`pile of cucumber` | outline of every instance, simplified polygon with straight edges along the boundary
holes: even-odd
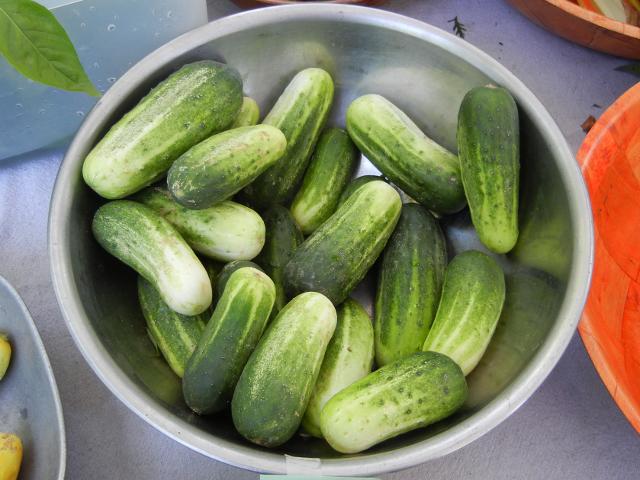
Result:
[[[513,249],[518,236],[519,132],[517,105],[505,89],[493,86],[473,88],[464,99],[459,112],[458,157],[426,136],[406,114],[382,96],[371,94],[354,99],[346,113],[346,129],[324,127],[335,95],[332,77],[320,68],[308,68],[296,74],[260,125],[257,102],[244,96],[241,76],[231,67],[211,60],[187,64],[158,85],[108,131],[87,156],[82,171],[86,184],[109,201],[96,210],[91,230],[102,247],[139,273],[138,296],[150,337],[182,383],[185,402],[196,414],[214,414],[230,407],[236,430],[250,441],[269,448],[282,445],[298,432],[323,438],[338,452],[355,453],[400,434],[444,419],[462,406],[467,396],[466,376],[478,364],[494,332],[505,300],[505,275],[493,257],[479,251],[465,251],[448,262],[446,239],[437,219],[467,206],[481,242],[498,255]],[[374,319],[349,295],[377,261]],[[353,177],[362,152],[385,176]],[[403,205],[399,189],[410,199]]]

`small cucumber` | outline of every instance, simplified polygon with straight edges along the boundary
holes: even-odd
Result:
[[[222,261],[243,260],[251,260],[261,251],[265,240],[265,226],[261,217],[254,211],[247,207],[231,201],[224,201],[205,209],[195,210],[186,208],[174,201],[167,189],[160,187],[150,187],[135,195],[133,199],[146,205],[161,215],[170,222],[194,250],[213,259]]]
[[[258,124],[260,113],[259,107],[254,99],[244,96],[240,110],[230,128],[231,129],[247,126],[252,126]]]
[[[275,298],[275,287],[267,275],[257,269],[245,267],[235,271],[229,278],[223,293],[217,304],[213,314],[185,370],[183,381],[184,398],[188,406],[197,413],[203,414],[215,413],[228,406],[238,379],[248,359],[259,340],[270,314]]]
[[[340,304],[363,278],[380,254],[397,223],[402,206],[399,194],[393,187],[381,181],[373,181],[361,187],[318,229],[294,252],[284,271],[285,289],[291,296],[307,291],[315,291],[324,294],[336,305]]]
[[[23,445],[21,440],[17,435],[10,433],[4,433],[0,432],[0,479],[5,480],[17,480],[19,476],[23,457]],[[33,471],[30,464],[25,470]],[[30,452],[31,456],[35,452]],[[24,474],[22,478],[27,477]]]
[[[337,128],[329,128],[324,131],[320,137],[316,148],[304,177],[302,185],[291,204],[291,213],[304,235],[308,235],[320,226],[336,209],[340,195],[352,176],[359,160],[359,152],[345,131]]]
[[[243,370],[234,393],[232,403],[232,415],[234,424],[239,433],[252,442],[267,447],[277,447],[291,438],[297,430],[307,406],[321,366],[326,349],[336,327],[336,311],[329,299],[316,292],[308,292],[295,297],[278,315],[268,328]]]
[[[238,260],[226,263],[217,276],[215,293],[214,298],[219,299],[222,295],[227,283],[232,274],[239,269],[247,267],[256,269],[262,271],[262,267],[251,261],[241,260]]]
[[[460,164],[456,156],[426,136],[408,116],[383,96],[370,94],[359,97],[352,102],[347,111],[346,121],[349,134],[358,147],[375,166],[386,176],[414,199],[436,213],[443,214],[455,213],[465,207],[465,198],[460,173]]]
[[[467,385],[463,374],[458,365],[445,355],[433,352],[418,352],[389,364],[370,374],[335,395],[325,406],[321,414],[321,429],[325,438],[334,449],[342,453],[358,453],[376,444],[406,432],[432,424],[449,416],[462,406],[467,396]]]
[[[519,162],[519,122],[517,106],[514,99],[505,88],[491,86],[474,88],[466,94],[460,107],[458,119],[457,139],[463,184],[469,207],[473,224],[482,243],[494,253],[507,253],[514,247],[518,238]]]
[[[207,208],[230,197],[255,179],[264,171],[279,160],[286,148],[286,139],[280,130],[268,125],[257,125],[229,130],[210,137],[187,151],[176,160],[168,171],[167,184],[174,199],[186,208],[199,209]]]
[[[185,241],[169,222],[149,208],[139,203],[127,200],[119,200],[106,203],[96,211],[92,224],[93,235],[101,246],[109,253],[134,269],[158,290],[162,298],[172,310],[185,315],[196,315],[205,311],[210,305],[212,298],[211,284],[205,268]]]
[[[0,381],[4,376],[9,366],[11,358],[12,353],[12,349],[8,337],[4,334],[0,332]]]
[[[309,434],[321,438],[320,421],[321,412],[327,401],[337,393],[370,373],[372,367],[374,352],[374,335],[370,317],[361,305],[349,297],[337,310],[337,324],[335,332],[327,348],[319,374],[305,414],[302,421],[302,425]]]
[[[186,65],[159,84],[130,111],[121,118],[98,143],[87,156],[84,162],[82,172],[85,182],[100,195],[109,199],[121,198],[134,193],[164,176],[174,160],[194,145],[208,137],[213,133],[227,128],[236,116],[242,104],[242,81],[239,73],[229,66],[213,61],[200,61]]]
[[[423,350],[443,353],[453,359],[461,368],[465,375],[469,374],[480,361],[495,330],[505,300],[505,283],[503,271],[493,258],[481,252],[471,250],[458,254],[447,267],[440,303],[431,329],[424,343]]]
[[[384,178],[382,176],[370,175],[365,175],[356,178],[350,181],[345,188],[342,193],[339,200],[339,205],[343,204],[356,190],[367,183],[378,180],[380,181],[384,181]]]
[[[421,350],[435,316],[441,293],[447,261],[446,242],[437,220],[425,209],[416,203],[403,205],[399,222],[383,253],[378,276],[378,283],[375,301],[376,364],[382,366]]]
[[[161,297],[157,290],[143,277],[138,276],[138,296],[140,304],[147,326],[150,337],[176,375],[182,378],[186,364],[192,354],[208,320],[203,314],[194,316],[185,316],[171,310]]]

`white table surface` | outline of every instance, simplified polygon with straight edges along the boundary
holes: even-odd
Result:
[[[51,284],[47,254],[46,220],[52,187],[62,156],[60,150],[44,155],[32,156],[0,164],[0,273],[11,282],[22,296],[34,318],[51,360],[62,398],[68,443],[67,479],[131,479],[257,479],[256,475],[211,460],[182,446],[161,434],[130,411],[107,390],[87,365],[69,335],[57,305]],[[380,477],[387,479],[608,479],[640,479],[640,439],[614,404],[595,371],[577,334],[555,370],[526,404],[502,424],[480,439],[452,454],[411,469]],[[457,15],[468,27],[467,40],[496,58],[527,84],[549,110],[575,151],[584,137],[579,125],[590,114],[597,116],[603,111],[592,104],[606,106],[635,82],[634,77],[612,70],[625,61],[593,52],[559,39],[530,23],[500,0],[390,0],[385,9],[411,16],[445,29],[452,28],[446,21]],[[215,19],[239,11],[229,0],[209,0],[210,19]]]

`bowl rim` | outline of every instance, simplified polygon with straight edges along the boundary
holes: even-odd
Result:
[[[605,16],[596,12],[593,12],[577,4],[573,3],[568,0],[544,0],[548,3],[574,16],[582,19],[599,27],[609,31],[615,32],[628,37],[640,39],[640,27],[616,20]]]
[[[588,194],[578,166],[558,126],[537,98],[508,70],[487,54],[463,40],[438,28],[405,16],[367,7],[335,4],[309,4],[280,6],[243,12],[220,19],[186,33],[152,52],[137,63],[112,86],[88,114],[73,140],[60,167],[53,191],[49,215],[48,236],[51,274],[56,297],[66,323],[76,344],[87,362],[112,393],[141,418],[176,441],[207,456],[231,465],[253,471],[278,474],[311,473],[318,475],[371,475],[407,468],[452,452],[476,439],[498,425],[525,402],[541,384],[561,357],[573,335],[587,297],[593,264],[593,226]],[[481,409],[458,424],[425,440],[387,452],[322,460],[302,458],[264,451],[218,438],[213,442],[210,435],[176,416],[167,414],[166,408],[150,397],[124,373],[111,357],[91,327],[78,295],[68,251],[70,219],[66,214],[70,209],[72,193],[82,180],[78,174],[86,149],[87,138],[94,140],[103,127],[101,119],[111,115],[121,100],[161,66],[201,45],[235,32],[275,23],[309,19],[355,23],[390,29],[419,39],[443,48],[510,89],[522,108],[526,109],[550,147],[564,184],[574,186],[567,194],[574,235],[572,267],[557,321],[541,347],[516,379],[494,399]]]

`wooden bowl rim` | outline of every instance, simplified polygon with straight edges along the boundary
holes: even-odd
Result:
[[[620,34],[631,38],[640,39],[640,27],[621,22],[591,11],[567,0],[544,0],[548,3],[572,15],[580,18],[597,26]]]

